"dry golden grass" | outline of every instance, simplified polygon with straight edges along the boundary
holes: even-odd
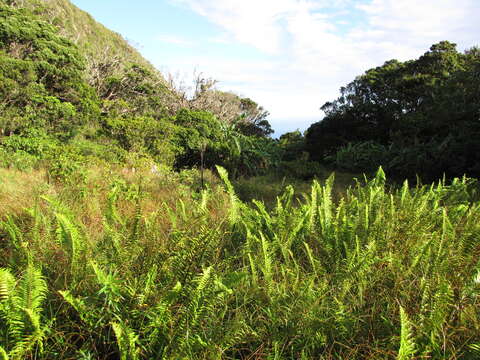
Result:
[[[189,187],[199,182],[195,173],[188,174],[187,179],[179,179],[179,175],[174,173],[154,174],[147,170],[133,172],[118,168],[105,168],[92,166],[86,172],[86,178],[84,182],[67,185],[61,183],[49,182],[44,170],[37,170],[25,172],[12,169],[0,169],[0,220],[7,216],[21,216],[25,210],[37,205],[44,211],[50,206],[44,197],[48,198],[63,204],[74,214],[90,241],[96,242],[103,238],[105,215],[108,205],[108,197],[114,187],[119,188],[120,196],[115,205],[118,215],[124,219],[133,219],[139,206],[143,215],[156,224],[160,233],[168,233],[172,225],[166,209],[175,209],[179,211],[182,206],[190,217],[191,205],[200,195]],[[222,221],[226,217],[227,207],[227,197],[219,185],[219,181],[210,171],[205,175],[206,181],[213,190],[209,196],[208,210],[212,219],[216,222]],[[186,228],[191,225],[182,222],[179,218],[177,226]]]
[[[13,169],[6,169],[0,168],[0,218],[2,218],[6,215],[19,214],[25,210],[23,209],[30,207],[34,204],[34,200],[41,194],[45,194],[54,192],[54,188],[47,183],[45,172],[42,170],[35,170],[28,172],[24,172]]]

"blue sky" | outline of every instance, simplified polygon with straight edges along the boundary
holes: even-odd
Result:
[[[139,49],[141,53],[165,75],[171,74],[180,81],[190,82],[195,71],[218,81],[218,88],[252,98],[271,112],[270,121],[277,134],[297,129],[304,130],[312,123],[321,119],[323,115],[319,109],[322,104],[337,97],[339,88],[370,67],[381,65],[385,61],[393,58],[404,60],[420,56],[434,43],[443,40],[457,42],[460,51],[480,43],[480,0],[211,0],[72,0],[75,4],[109,28],[121,34]]]

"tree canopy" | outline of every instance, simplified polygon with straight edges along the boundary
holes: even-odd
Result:
[[[456,45],[446,40],[431,46],[430,50],[417,59],[404,62],[391,60],[378,67],[370,69],[341,89],[341,96],[334,101],[325,103],[321,109],[327,114],[323,120],[312,125],[306,133],[306,145],[312,159],[333,162],[338,166],[357,171],[362,169],[361,161],[356,162],[356,158],[368,159],[373,169],[381,165],[400,178],[418,175],[425,179],[434,179],[444,176],[460,176],[465,173],[475,176],[480,175],[479,158],[480,146],[476,139],[480,133],[479,111],[480,107],[479,90],[480,79],[478,70],[480,61],[479,48],[473,48],[463,53],[456,51]],[[348,157],[343,156],[349,152],[353,155]]]

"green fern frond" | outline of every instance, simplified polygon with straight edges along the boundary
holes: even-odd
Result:
[[[334,180],[335,178],[333,173],[326,181],[323,187],[317,186],[320,192],[318,210],[318,224],[322,233],[326,235],[331,228],[331,226],[333,215],[333,209],[332,192]]]
[[[0,347],[0,360],[9,360],[9,357],[5,350],[1,345]]]
[[[120,355],[120,360],[135,360],[139,359],[138,349],[136,345],[138,341],[138,336],[134,332],[134,331],[127,326],[122,322],[112,322],[111,325],[116,337]]]
[[[210,195],[209,191],[205,190],[202,190],[201,193],[201,200],[199,205],[199,209],[201,213],[207,213],[208,209],[208,203],[210,196]]]
[[[124,225],[124,223],[121,217],[119,216],[116,205],[118,197],[120,190],[118,185],[115,185],[111,190],[108,195],[107,198],[107,205],[104,216],[108,223],[113,225],[114,224],[119,224]]]
[[[20,248],[23,241],[23,235],[22,233],[11,216],[7,216],[5,221],[1,221],[0,224],[0,229],[2,229],[7,232],[7,233],[14,248],[18,249]]]
[[[211,277],[212,270],[211,266],[204,270],[202,275],[200,275],[197,279],[197,286],[195,292],[194,298],[198,299],[202,296],[203,292],[207,285]]]
[[[41,354],[43,351],[43,340],[45,336],[45,331],[46,329],[41,326],[40,314],[35,312],[30,309],[21,309],[20,312],[24,314],[22,320],[17,323],[18,327],[11,329],[10,333],[15,340],[15,344],[9,355],[14,359],[23,359],[27,353],[31,351],[36,345]]]
[[[0,268],[0,302],[4,301],[5,300],[11,296],[13,290],[16,282],[14,277],[8,269],[6,269]]]
[[[416,345],[414,340],[413,329],[412,325],[403,307],[400,307],[401,336],[400,337],[400,348],[397,356],[397,360],[408,360],[412,359],[415,354],[416,350]]]
[[[263,261],[262,272],[263,270],[264,279],[269,292],[270,294],[273,289],[272,276],[272,261],[271,254],[269,248],[269,244],[263,234],[260,234],[261,238],[261,245]]]
[[[187,314],[190,320],[189,322],[189,326],[195,326],[199,317],[203,311],[204,307],[209,304],[202,302],[203,297],[204,298],[207,286],[212,276],[212,267],[210,266],[203,271],[203,274],[199,275],[196,280],[197,285],[192,295],[192,299],[188,307]]]
[[[48,291],[46,282],[43,277],[41,271],[32,265],[29,265],[26,270],[15,290],[15,305],[19,308],[31,310],[34,313],[40,314],[42,308],[42,304],[46,297],[47,291]]]
[[[475,344],[470,344],[469,347],[472,351],[473,349],[474,354],[478,355],[479,357],[480,355],[480,343],[473,343]]]
[[[155,263],[150,270],[148,272],[145,277],[144,284],[141,294],[138,297],[139,302],[142,303],[148,298],[153,291],[155,287],[155,283],[157,278],[158,272],[158,267]]]
[[[140,201],[139,199],[136,200],[135,209],[135,213],[133,217],[133,223],[131,227],[132,228],[129,239],[130,243],[134,243],[138,241],[140,237],[140,233],[142,220],[143,215],[141,206]]]
[[[43,349],[43,341],[46,328],[42,327],[41,320],[42,305],[48,291],[46,283],[42,276],[41,271],[30,264],[19,281],[15,281],[12,275],[5,271],[0,272],[3,300],[0,309],[7,325],[7,332],[11,350],[9,356],[14,359],[23,359],[35,346],[41,352]]]
[[[67,303],[75,309],[79,316],[82,321],[91,326],[93,326],[93,322],[91,314],[92,314],[91,310],[83,300],[75,297],[68,291],[59,291],[60,294]]]
[[[56,232],[57,236],[57,240],[59,243],[67,248],[70,258],[71,268],[72,272],[76,270],[78,265],[81,254],[85,247],[85,240],[81,234],[78,228],[72,219],[68,215],[61,213],[55,213],[57,221],[57,227]]]
[[[433,348],[437,349],[441,348],[441,344],[443,331],[442,331],[445,324],[451,311],[451,306],[454,301],[453,299],[454,297],[453,291],[450,285],[447,281],[443,281],[440,285],[436,290],[434,296],[434,300],[430,316],[430,323],[431,329],[430,338],[431,344]]]
[[[229,179],[227,170],[222,167],[217,165],[216,168],[220,177],[226,186],[230,199],[230,207],[229,216],[231,223],[235,223],[237,221],[239,214],[239,201],[237,197],[233,186]]]
[[[374,180],[376,185],[384,186],[386,181],[386,176],[382,166],[380,166],[376,173],[375,178]]]
[[[316,180],[312,183],[310,200],[309,207],[309,229],[312,230],[316,219],[316,217],[318,210],[318,195],[320,192],[320,186]]]

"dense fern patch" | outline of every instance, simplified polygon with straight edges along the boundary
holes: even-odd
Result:
[[[275,359],[409,359],[424,358],[447,359],[478,359],[480,339],[479,300],[480,204],[477,200],[476,182],[468,179],[412,188],[406,183],[398,189],[389,189],[381,169],[374,179],[332,198],[333,176],[323,184],[314,182],[308,195],[301,202],[294,196],[294,189],[289,186],[271,211],[258,201],[247,205],[238,200],[225,172],[218,169],[226,186],[226,191],[210,176],[206,191],[194,192],[174,175],[111,175],[109,180],[100,181],[89,174],[84,185],[36,184],[36,193],[25,210],[3,214],[0,233],[0,354],[5,359],[46,358],[83,359],[221,358],[228,359],[268,358]],[[9,188],[0,183],[0,196]]]

